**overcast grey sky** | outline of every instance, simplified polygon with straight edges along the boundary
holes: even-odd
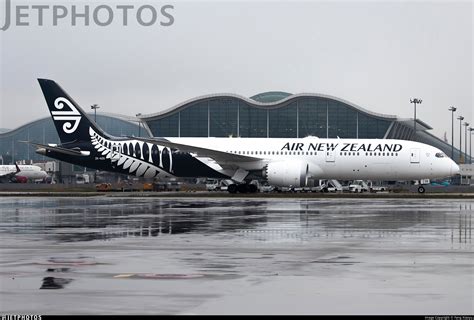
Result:
[[[139,5],[152,4],[158,8],[166,4],[174,4],[174,24],[169,27],[160,26],[144,27],[137,24],[134,18],[127,28],[119,21],[107,27],[91,26],[71,26],[70,21],[60,21],[57,27],[52,26],[51,18],[45,15],[45,26],[35,26],[13,27],[1,33],[1,85],[0,127],[13,128],[49,114],[36,77],[53,78],[78,102],[86,109],[95,102],[101,106],[100,111],[129,115],[154,113],[171,107],[187,99],[206,94],[227,92],[250,96],[265,91],[308,92],[328,94],[342,98],[375,112],[412,118],[414,112],[409,98],[419,97],[424,101],[417,109],[418,117],[433,127],[432,133],[442,138],[446,131],[450,140],[451,126],[449,106],[455,105],[468,122],[473,122],[473,5],[472,1],[456,2],[452,1],[338,2],[307,1],[303,2],[252,2],[248,1],[183,2],[140,0],[129,4]],[[90,6],[123,4],[127,1],[86,1]],[[0,0],[0,25],[4,22],[4,0]],[[29,4],[33,2],[12,0],[12,5]],[[459,120],[457,122],[455,138],[459,139]],[[56,4],[71,5],[69,1],[55,1]],[[34,1],[43,5],[51,2]]]

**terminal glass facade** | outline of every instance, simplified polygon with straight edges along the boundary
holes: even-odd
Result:
[[[179,119],[180,113],[175,113],[167,117],[157,120],[152,123],[149,123],[149,129],[153,132],[155,137],[177,137],[179,134]]]
[[[297,138],[298,136],[297,119],[298,115],[297,110],[297,104],[298,103],[294,102],[290,104],[279,108],[269,110],[269,125],[269,137],[278,137]]]
[[[239,102],[239,137],[245,137],[258,138],[267,137],[267,126],[268,110],[254,107],[244,102]]]
[[[214,137],[227,137],[231,136],[236,138],[237,134],[238,105],[238,101],[234,99],[224,98],[216,99],[209,101],[209,118],[210,122],[209,127],[210,132],[209,136]]]
[[[360,113],[358,115],[358,134],[359,132],[358,138],[368,139],[379,138],[383,138],[387,132],[391,122],[386,120],[376,118]]]
[[[357,111],[353,108],[347,106],[339,102],[329,101],[328,104],[328,138],[356,138],[358,134],[357,133]]]
[[[311,96],[302,96],[292,99],[283,93],[274,92],[268,97],[263,94],[255,96],[264,104],[253,103],[237,97],[229,96],[202,98],[184,105],[166,114],[160,116],[144,118],[153,136],[160,137],[219,137],[302,138],[308,136],[314,136],[322,138],[383,138],[386,134],[392,120],[371,115],[343,102],[325,97]],[[272,101],[277,97],[281,97],[282,102]]]
[[[208,111],[209,106],[208,101],[203,101],[194,104],[185,109],[181,111],[179,115],[180,123],[179,127],[180,129],[180,136],[185,137],[209,137],[209,109]],[[153,135],[156,136],[154,132],[153,131]]]
[[[299,137],[314,136],[323,138],[327,137],[327,116],[328,100],[320,98],[322,99],[303,99],[299,101],[298,109],[299,115]]]

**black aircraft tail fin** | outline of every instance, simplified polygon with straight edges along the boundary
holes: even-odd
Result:
[[[110,138],[110,136],[100,129],[97,125],[80,107],[55,81],[46,79],[38,79],[50,112],[61,142],[63,144],[70,142],[81,141],[90,141],[90,128],[91,128],[105,138]]]

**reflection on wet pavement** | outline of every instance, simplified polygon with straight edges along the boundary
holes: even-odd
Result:
[[[74,280],[72,279],[59,278],[51,277],[45,277],[44,279],[43,277],[43,282],[40,288],[41,289],[63,289],[65,285],[66,285],[72,281]]]
[[[225,298],[251,299],[252,294],[276,294],[272,299],[278,300],[278,293],[292,292],[296,300],[288,304],[289,313],[315,313],[331,306],[330,300],[312,312],[313,302],[292,312],[292,308],[314,294],[314,299],[330,298],[332,289],[336,298],[341,299],[337,286],[325,287],[323,291],[306,291],[299,287],[294,293],[290,283],[279,285],[277,292],[265,289],[264,293],[257,291],[291,277],[298,277],[315,290],[322,290],[320,284],[331,279],[336,283],[343,278],[348,283],[355,283],[352,287],[344,285],[344,292],[354,292],[346,300],[351,301],[362,294],[358,290],[368,290],[365,294],[382,290],[378,296],[386,295],[391,290],[399,290],[409,307],[414,294],[412,286],[441,289],[448,282],[461,297],[446,293],[446,306],[471,300],[465,279],[473,272],[472,227],[473,202],[460,200],[322,199],[168,199],[95,197],[91,198],[0,198],[0,310],[12,313],[23,311],[46,314],[63,313],[87,314],[113,313],[158,314],[230,312],[241,313]],[[66,295],[38,295],[38,283],[42,289],[61,289]],[[377,313],[392,310],[390,302],[379,303],[386,308]],[[450,309],[439,302],[440,314]],[[53,301],[59,301],[52,310],[45,308]],[[275,302],[275,310],[286,304]],[[300,290],[306,293],[305,297],[299,295]]]
[[[337,233],[345,237],[360,235],[367,238],[397,237],[402,232],[418,233],[427,237],[427,232],[434,235],[448,228],[453,241],[465,242],[472,237],[471,202],[410,200],[401,202],[386,200],[365,200],[357,201],[353,199],[325,200],[236,200],[158,199],[130,199],[88,198],[86,199],[0,199],[1,214],[0,233],[26,234],[38,236],[44,240],[51,240],[63,242],[73,242],[99,240],[128,237],[157,237],[167,235],[188,233],[209,234],[229,232],[237,236],[259,241],[273,241],[282,239],[303,241],[311,237],[329,237]]]

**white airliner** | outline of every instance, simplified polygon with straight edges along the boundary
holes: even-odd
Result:
[[[114,137],[101,130],[60,86],[51,80],[38,79],[61,140],[61,145],[46,145],[34,143],[38,148],[38,153],[60,160],[97,169],[117,172],[150,178],[181,177],[203,177],[231,179],[236,183],[228,187],[229,192],[256,192],[256,186],[247,183],[252,179],[263,178],[270,184],[275,186],[296,187],[306,186],[308,179],[334,179],[349,180],[353,179],[390,180],[417,180],[441,178],[452,176],[459,173],[459,166],[440,150],[432,146],[412,141],[377,139],[321,139],[314,136],[300,139],[270,138],[146,138],[133,137],[123,138]],[[424,188],[420,185],[419,192],[425,192]]]
[[[46,172],[42,170],[39,166],[31,165],[18,165],[0,165],[0,180],[5,181],[10,181],[15,182],[26,183],[28,180],[33,181],[38,180],[42,180],[48,176]]]

